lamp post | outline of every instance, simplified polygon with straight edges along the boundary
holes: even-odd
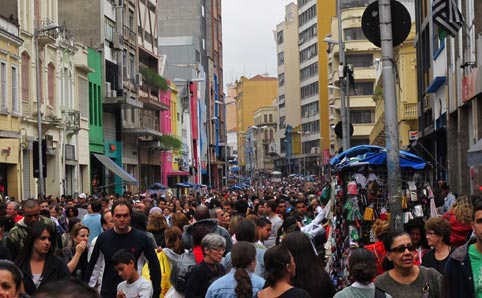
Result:
[[[43,158],[42,151],[43,153],[42,138],[42,119],[41,106],[40,79],[41,75],[39,53],[39,46],[38,41],[40,33],[45,32],[52,31],[62,27],[60,25],[53,23],[35,29],[33,39],[34,37],[34,41],[36,60],[36,82],[37,104],[37,120],[38,142],[38,198],[43,200],[44,194],[44,182],[45,182],[43,170]]]
[[[306,176],[306,153],[304,151],[303,136],[303,135],[307,135],[311,133],[310,131],[302,132],[304,131],[298,131],[296,132],[302,136],[299,137],[301,137],[300,141],[301,145],[301,152],[303,159],[303,176]]]
[[[237,103],[234,101],[228,102],[228,103],[224,101],[217,101],[216,99],[215,104],[219,104],[224,106],[224,138],[225,136],[224,143],[224,148],[225,154],[224,158],[225,164],[225,180],[224,178],[225,187],[228,187],[228,174],[229,170],[228,161],[228,152],[227,139],[228,141],[227,132],[227,106],[230,105]]]

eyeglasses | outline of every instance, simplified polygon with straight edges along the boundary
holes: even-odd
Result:
[[[405,246],[401,246],[395,247],[390,249],[390,252],[401,253],[406,252],[404,251],[408,249],[408,251],[412,252],[416,250],[416,247],[412,244]]]
[[[217,247],[212,247],[211,250],[214,250],[218,252],[224,252],[225,250],[225,248]]]
[[[430,231],[431,232],[426,232],[426,235],[437,235],[437,233]]]

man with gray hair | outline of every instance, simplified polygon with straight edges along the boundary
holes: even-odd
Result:
[[[7,205],[6,212],[7,217],[14,221],[16,223],[23,219],[23,216],[19,214],[20,205],[18,202],[14,201],[10,201]]]

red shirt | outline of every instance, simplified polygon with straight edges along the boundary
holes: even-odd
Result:
[[[16,223],[20,221],[20,220],[24,218],[22,215],[17,215],[14,219],[14,220]]]

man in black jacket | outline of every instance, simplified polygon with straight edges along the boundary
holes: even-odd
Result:
[[[98,236],[89,264],[87,268],[86,277],[97,276],[97,274],[92,274],[104,261],[105,263],[101,288],[101,296],[104,298],[116,298],[117,286],[122,280],[115,271],[111,261],[112,256],[119,250],[124,249],[132,253],[136,257],[139,268],[145,263],[143,258],[147,259],[153,290],[153,297],[159,297],[161,277],[160,266],[153,244],[145,233],[130,226],[130,222],[132,211],[132,207],[126,201],[118,201],[113,204],[112,211],[114,225],[113,229],[105,231]],[[92,288],[96,285],[97,279],[86,280]]]

